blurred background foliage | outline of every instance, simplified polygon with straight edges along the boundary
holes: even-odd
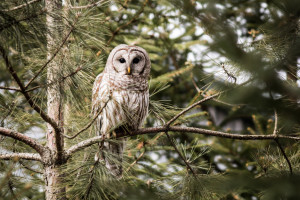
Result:
[[[290,134],[299,135],[300,115],[299,101],[300,31],[300,1],[296,0],[163,0],[159,1],[145,0],[106,1],[74,0],[64,0],[62,14],[63,23],[56,26],[62,29],[61,43],[57,45],[57,55],[63,68],[60,81],[64,81],[65,111],[65,133],[71,135],[79,130],[91,120],[91,90],[94,78],[103,70],[108,55],[111,49],[119,44],[137,45],[146,49],[151,58],[152,65],[151,78],[149,82],[151,98],[150,114],[145,124],[146,127],[154,127],[168,120],[183,108],[207,96],[224,91],[220,97],[205,103],[180,118],[175,124],[242,134],[274,134],[275,110],[278,114],[278,134]],[[292,166],[292,173],[276,141],[243,141],[191,134],[171,133],[172,139],[181,153],[197,173],[197,179],[192,175],[165,135],[161,133],[133,137],[129,139],[124,163],[125,175],[122,180],[115,180],[101,163],[95,163],[94,156],[97,150],[97,144],[77,154],[63,167],[66,175],[67,198],[72,199],[252,199],[300,199],[300,159],[299,141],[279,141]],[[0,43],[9,53],[10,61],[25,85],[47,63],[46,32],[45,17],[48,13],[42,0],[13,0],[0,2]],[[0,161],[0,195],[2,199],[44,199],[43,186],[42,166],[34,161],[15,161]],[[41,141],[45,143],[46,126],[37,113],[33,111],[18,91],[0,89],[0,119],[1,127],[11,128]],[[27,88],[37,104],[46,110],[46,69]],[[1,152],[33,152],[28,147],[20,142],[1,136]],[[0,62],[0,87],[18,88],[7,70],[2,56]],[[94,135],[92,128],[75,139],[65,141],[67,147]]]

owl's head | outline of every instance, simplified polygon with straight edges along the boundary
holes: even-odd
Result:
[[[142,76],[146,78],[148,78],[150,73],[151,64],[150,59],[146,51],[142,48],[137,46],[133,46],[122,44],[114,48],[111,52],[109,56],[107,61],[105,70],[110,73],[112,72],[116,73],[120,75],[137,76]]]

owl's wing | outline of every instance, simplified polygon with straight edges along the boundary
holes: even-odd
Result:
[[[101,99],[99,97],[99,91],[103,75],[103,73],[102,73],[97,76],[93,85],[92,94],[92,111],[93,115],[97,114],[98,111],[101,105]]]
[[[98,75],[95,80],[92,91],[92,114],[95,118],[98,113],[103,105],[103,101],[100,97],[99,95],[101,83],[103,75],[103,73],[102,73]],[[101,113],[97,118],[95,122],[96,132],[97,135],[101,135],[101,128],[102,120]]]

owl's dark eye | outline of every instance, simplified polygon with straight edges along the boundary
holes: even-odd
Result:
[[[121,63],[125,63],[127,61],[123,58],[120,58],[119,61]]]
[[[138,58],[134,58],[133,61],[134,65],[135,64],[139,63],[140,59]]]

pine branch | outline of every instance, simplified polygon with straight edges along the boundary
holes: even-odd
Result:
[[[146,148],[144,148],[144,151],[133,161],[135,162],[132,162],[128,168],[127,167],[126,172],[127,172],[140,160],[146,152]]]
[[[165,133],[167,136],[170,142],[174,148],[176,152],[177,152],[180,157],[184,162],[188,169],[192,172],[193,176],[197,179],[197,176],[193,169],[188,162],[181,153],[174,142],[170,136],[167,131]]]
[[[32,172],[39,174],[44,174],[42,172],[37,170],[33,169],[30,167],[26,165],[20,160],[19,159],[19,163],[26,169]]]
[[[164,125],[167,127],[168,127],[181,116],[192,109],[198,105],[207,101],[214,98],[215,97],[219,96],[221,93],[220,91],[219,93],[209,96],[197,102],[186,108],[178,114],[175,116]]]
[[[9,28],[14,25],[21,23],[19,22],[30,20],[38,17],[46,12],[46,9],[42,9],[40,12],[36,13],[34,13],[34,14],[21,19],[17,20],[13,18],[10,19],[10,23],[7,23],[0,27],[0,32],[4,30],[5,29]]]
[[[145,0],[141,8],[136,14],[136,15],[133,16],[131,20],[124,24],[118,27],[112,34],[112,35],[106,44],[108,46],[119,32],[120,32],[120,30],[128,26],[135,21],[144,10],[145,7],[148,2],[148,0]]]
[[[20,92],[21,90],[17,88],[6,87],[4,86],[0,86],[0,89],[7,90],[16,91]]]
[[[59,79],[58,83],[61,83],[66,79],[75,75],[84,68],[80,66],[81,67],[79,67],[74,71],[67,75],[62,77],[60,81]],[[31,88],[27,90],[26,91],[26,92],[30,92],[35,90],[39,88],[46,87],[48,87],[56,83],[57,83],[57,81],[55,81],[45,84],[39,85]]]
[[[283,156],[287,163],[289,167],[290,175],[293,175],[293,171],[291,163],[283,148],[279,142],[279,140],[277,139],[273,140],[275,141]],[[274,110],[275,120],[274,124],[274,128],[273,135],[276,136],[278,132],[278,115],[276,110]]]
[[[94,7],[99,5],[100,4],[106,0],[101,0],[84,6],[70,6],[71,9],[85,9]]]
[[[286,161],[289,167],[290,175],[293,175],[293,171],[291,163],[283,148],[279,142],[278,139],[275,139],[275,141],[279,148],[281,152],[284,157],[284,158]]]
[[[68,139],[73,139],[83,132],[86,131],[90,126],[91,128],[91,126],[102,112],[103,110],[106,106],[109,100],[104,104],[104,105],[95,116],[89,124],[88,124],[78,132],[72,136],[69,136],[64,134],[62,135]]]
[[[32,82],[38,77],[51,61],[55,58],[58,53],[62,48],[68,39],[75,28],[75,24],[77,23],[79,15],[77,15],[75,19],[75,21],[62,41],[62,42],[55,51],[52,55],[47,61],[40,69],[35,76],[31,78],[27,84],[25,85],[25,89],[27,89]]]
[[[59,128],[56,122],[51,118],[37,105],[34,102],[26,91],[26,89],[23,85],[16,72],[9,61],[8,56],[6,52],[2,46],[0,44],[0,51],[5,62],[5,64],[7,68],[11,75],[14,79],[20,88],[21,92],[26,99],[27,101],[30,105],[42,118],[43,119],[48,123],[57,131],[59,131]]]
[[[143,128],[133,132],[125,136],[123,135],[119,135],[115,136],[118,138],[125,137],[130,137],[140,135],[157,133],[169,131],[184,133],[193,133],[210,136],[214,136],[222,138],[226,138],[240,140],[267,140],[282,139],[286,139],[300,141],[300,137],[291,136],[285,135],[249,135],[235,134],[209,130],[200,128],[192,127],[188,127],[172,126],[168,127],[162,126],[164,127]],[[66,157],[68,158],[74,153],[92,145],[104,140],[105,139],[101,136],[95,136],[97,137],[90,138],[70,147],[66,152]]]
[[[40,155],[36,153],[9,153],[5,154],[0,154],[0,159],[7,160],[16,159],[20,159],[31,160],[40,161],[40,162],[42,161]]]
[[[34,0],[27,2],[26,0],[26,3],[15,7],[3,10],[1,11],[4,12],[14,11],[25,7],[36,2],[42,1],[40,0]]]
[[[41,155],[46,151],[46,148],[40,144],[35,140],[23,134],[13,130],[1,127],[0,128],[0,135],[4,135],[5,136],[10,137],[17,140],[22,142],[33,148],[35,150]]]

